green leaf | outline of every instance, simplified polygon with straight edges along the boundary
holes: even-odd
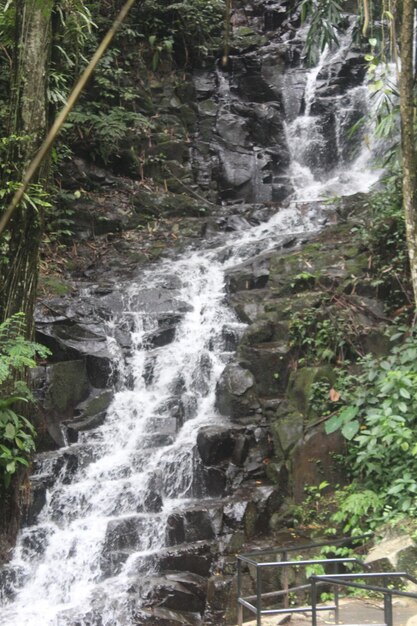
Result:
[[[329,420],[328,419],[325,423],[325,430],[326,434],[330,434],[341,428],[343,421],[340,416],[340,414],[332,416]]]
[[[10,461],[6,466],[6,472],[10,474],[11,474],[15,473],[16,469],[16,465],[15,461]]]
[[[15,438],[16,434],[16,430],[14,425],[10,423],[9,422],[6,426],[5,431],[5,437],[12,440]]]
[[[343,425],[342,430],[342,434],[346,439],[350,441],[358,432],[360,427],[359,421],[355,420],[353,420]]]
[[[399,393],[402,397],[406,399],[410,399],[411,397],[411,395],[409,391],[405,388],[400,386]]]

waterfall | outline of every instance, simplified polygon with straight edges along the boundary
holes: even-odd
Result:
[[[58,466],[50,455],[37,461],[37,475],[46,478],[59,470],[59,475],[48,491],[46,503],[35,524],[21,531],[12,564],[18,581],[15,599],[5,601],[0,614],[2,626],[128,626],[135,623],[134,612],[140,604],[138,600],[155,568],[155,555],[165,547],[169,517],[176,511],[189,508],[201,494],[196,488],[199,461],[195,452],[197,436],[203,426],[225,423],[215,409],[216,383],[233,353],[225,340],[226,333],[239,335],[245,327],[226,304],[225,271],[248,258],[275,248],[284,235],[314,231],[318,226],[321,208],[298,209],[296,203],[280,211],[267,223],[216,240],[197,251],[188,251],[177,259],[164,260],[146,272],[125,291],[123,312],[111,322],[112,328],[129,320],[132,331],[132,352],[126,363],[120,365],[126,384],[116,395],[103,426],[80,434],[80,441],[60,451],[61,459],[77,459],[75,471],[69,473],[65,464]],[[309,74],[305,96],[305,112],[287,125],[288,142],[292,151],[292,180],[296,190],[295,199],[315,200],[331,192],[347,194],[368,189],[378,174],[369,172],[369,156],[364,148],[356,156],[346,155],[345,130],[366,100],[366,87],[358,87],[335,99],[334,149],[337,155],[337,165],[328,171],[320,162],[311,163],[311,155],[322,150],[323,130],[314,109],[319,77],[332,52],[327,50],[321,56],[320,65]],[[148,341],[157,324],[143,303],[143,292],[157,289],[169,294],[175,285],[174,309],[181,318],[171,343],[156,348]]]
[[[371,110],[370,94],[367,85],[363,84],[352,88],[345,93],[329,95],[326,89],[329,85],[332,68],[343,60],[350,48],[353,28],[353,24],[342,37],[340,46],[336,50],[327,46],[321,54],[317,66],[310,69],[307,75],[304,96],[304,113],[289,121],[285,125],[287,141],[291,155],[291,161],[289,174],[294,190],[294,200],[304,202],[312,201],[334,196],[345,196],[360,192],[366,192],[380,177],[381,171],[372,166],[374,147],[369,144],[372,133],[372,124],[369,119],[360,130],[352,133],[352,128],[361,117],[365,119],[370,116]]]

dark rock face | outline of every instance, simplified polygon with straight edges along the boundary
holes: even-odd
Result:
[[[307,72],[300,65],[304,45],[296,30],[300,23],[297,13],[289,10],[287,3],[274,3],[262,0],[250,4],[243,9],[236,8],[232,15],[233,32],[228,63],[224,68],[219,64],[216,70],[199,71],[194,74],[194,86],[198,104],[198,132],[193,145],[192,162],[196,182],[215,200],[217,193],[223,200],[238,199],[248,202],[281,202],[293,192],[289,174],[290,156],[294,148],[288,141],[298,142],[296,134],[290,140],[285,124],[290,123],[305,110],[304,94]],[[366,70],[362,52],[352,47],[335,55],[320,71],[316,97],[311,107],[312,122],[317,126],[317,143],[312,142],[303,159],[316,174],[333,168],[339,157],[336,151],[336,134],[347,135],[349,129],[355,121],[352,116],[359,116],[358,107],[347,107],[342,129],[336,129],[335,116],[335,97],[345,95],[348,90],[362,83]],[[345,157],[353,150],[354,141],[346,141]]]

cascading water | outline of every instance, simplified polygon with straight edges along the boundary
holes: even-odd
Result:
[[[283,235],[311,231],[317,228],[317,207],[306,213],[293,206],[276,214],[269,222],[216,241],[210,248],[187,253],[175,261],[164,261],[141,277],[140,283],[131,286],[125,297],[124,311],[113,326],[129,320],[132,327],[133,352],[124,367],[126,386],[116,396],[103,425],[80,435],[79,441],[61,452],[76,453],[78,466],[70,477],[64,466],[48,493],[47,502],[36,523],[21,532],[12,565],[20,580],[16,597],[1,608],[0,623],[4,626],[121,626],[135,623],[132,615],[139,605],[140,589],[136,588],[132,604],[132,584],[141,577],[144,588],[154,566],[153,556],[164,547],[169,515],[189,506],[195,496],[196,457],[195,453],[197,434],[203,426],[221,422],[215,408],[216,383],[231,354],[224,341],[225,329],[238,335],[243,327],[225,302],[224,272],[249,257],[276,247]],[[157,323],[140,304],[144,284],[148,290],[177,287],[182,319],[171,344],[157,348],[148,346],[148,338]],[[314,178],[305,158],[294,153],[292,169],[297,198],[315,199],[334,189],[346,194],[365,189],[365,185],[357,177],[360,155],[351,167],[353,173],[343,182],[340,166],[322,181]],[[305,114],[288,125],[289,138],[304,134],[317,85],[311,73],[306,96]],[[338,100],[339,127],[367,90],[359,86]],[[38,474],[47,476],[57,470],[52,459],[38,462]],[[344,152],[343,139],[339,137],[338,154]],[[367,171],[367,187],[375,180]],[[175,402],[183,407],[179,415],[174,409]],[[322,66],[330,53],[325,52],[321,59]],[[316,80],[321,69],[314,70]]]
[[[290,176],[295,191],[294,199],[298,201],[311,201],[333,196],[345,196],[353,193],[367,191],[380,177],[381,172],[372,168],[373,149],[363,141],[365,134],[371,135],[371,121],[361,128],[361,132],[352,133],[352,129],[361,117],[365,119],[372,112],[367,84],[360,85],[338,95],[326,93],[332,68],[340,64],[348,52],[351,43],[353,26],[351,26],[342,37],[340,48],[336,50],[326,47],[321,55],[317,66],[311,69],[307,75],[304,97],[304,113],[286,124],[287,140],[291,155]],[[325,95],[320,96],[320,89]]]

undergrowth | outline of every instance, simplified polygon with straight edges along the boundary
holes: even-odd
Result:
[[[318,381],[311,386],[310,402],[328,434],[340,431],[347,444],[347,455],[341,459],[348,485],[334,488],[329,496],[326,482],[306,492],[304,506],[309,513],[300,522],[336,529],[345,534],[360,535],[388,524],[397,525],[417,517],[417,361],[417,333],[410,324],[413,310],[401,193],[398,176],[392,176],[385,181],[386,188],[370,197],[366,219],[354,227],[355,244],[369,256],[365,279],[370,289],[385,305],[384,325],[388,336],[386,353],[366,354],[361,343],[364,329],[353,325],[346,314],[340,315],[331,294],[318,306],[305,309],[293,317],[290,326],[290,343],[296,351],[298,365],[316,366],[324,362],[333,364],[335,382]]]
[[[22,403],[29,403],[34,399],[25,380],[27,370],[36,366],[36,358],[46,358],[50,350],[39,344],[25,339],[25,316],[21,313],[17,313],[0,324],[0,479],[7,488],[14,474],[21,468],[28,466],[31,455],[35,449],[35,429],[29,420],[21,414]]]

